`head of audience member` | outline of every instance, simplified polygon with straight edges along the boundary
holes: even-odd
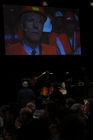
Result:
[[[66,108],[69,109],[70,109],[70,108],[74,103],[75,105],[75,99],[74,99],[70,97],[66,99]]]
[[[0,114],[2,118],[8,121],[10,121],[8,120],[12,121],[12,119],[14,116],[14,112],[13,108],[9,105],[5,105],[1,106],[0,110]]]
[[[36,107],[35,103],[31,102],[28,102],[26,105],[26,107],[30,108],[34,114],[35,109],[36,111]]]
[[[83,116],[86,120],[84,113],[84,106],[83,105],[79,103],[76,103],[72,105],[70,109],[71,114],[72,113],[75,113],[81,116],[82,118]]]
[[[84,113],[88,115],[89,116],[93,116],[93,98],[88,98],[90,99],[85,99],[84,102]]]
[[[82,118],[82,117],[76,114],[68,114],[70,115],[66,115],[63,120],[61,126],[61,135],[62,139],[66,140],[71,139],[72,140],[76,140],[74,139],[79,140],[86,139],[87,129],[86,121],[83,119]]]
[[[19,117],[22,124],[22,125],[26,125],[30,123],[32,121],[33,115],[32,110],[28,107],[24,107],[23,109],[22,107],[19,113]]]
[[[3,135],[3,139],[6,140],[12,140],[12,136],[10,132],[6,131],[4,131]]]
[[[51,123],[49,127],[50,138],[58,139],[59,140],[58,138],[60,137],[60,133],[58,125],[54,123]]]
[[[57,111],[57,107],[55,102],[51,100],[49,100],[46,105],[46,109],[45,107],[47,114],[48,112],[48,116],[50,120],[54,119]]]

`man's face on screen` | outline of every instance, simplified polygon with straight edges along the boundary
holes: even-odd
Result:
[[[27,13],[23,16],[22,17],[21,19],[23,28],[24,36],[24,37],[30,41],[34,42],[38,42],[41,38],[43,30],[44,20],[43,16],[38,13],[30,12],[32,13]]]

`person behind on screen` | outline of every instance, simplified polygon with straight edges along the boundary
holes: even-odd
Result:
[[[43,7],[29,6],[23,6],[21,10],[19,15],[20,21],[20,30],[22,33],[21,40],[15,44],[12,45],[8,47],[6,47],[6,55],[57,55],[56,46],[51,45],[42,43],[43,31],[43,27],[45,22],[47,18],[47,17],[44,11]]]
[[[74,11],[66,11],[64,15],[65,21],[65,33],[67,34],[69,41],[70,46],[72,50],[72,54],[76,55],[80,55],[81,53],[80,39],[80,35],[79,24],[76,24],[79,22],[78,15],[76,19],[76,15],[74,13]]]
[[[68,38],[66,34],[65,33],[65,25],[64,14],[61,10],[57,10],[54,14],[54,16],[52,22],[53,29],[51,34],[50,37],[49,41],[51,45],[55,45],[56,43],[58,54],[61,55],[70,55],[72,52],[71,47],[70,47]]]
[[[16,22],[16,17],[18,10],[19,12],[18,6],[12,5],[3,5],[4,17],[4,32],[5,46],[9,46],[13,44],[15,42],[16,43],[18,41],[19,37],[17,34],[17,24],[15,24]]]

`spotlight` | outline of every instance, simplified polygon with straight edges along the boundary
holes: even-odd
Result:
[[[93,2],[90,2],[90,6],[93,6]]]
[[[68,72],[64,73],[67,75],[70,73]]]
[[[43,1],[42,4],[44,6],[48,6],[48,3],[45,1]]]

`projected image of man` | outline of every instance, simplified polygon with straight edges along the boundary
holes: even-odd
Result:
[[[19,14],[20,20],[20,30],[22,34],[22,39],[18,42],[17,43],[10,46],[6,48],[6,54],[11,55],[57,55],[56,47],[52,45],[42,43],[43,33],[43,28],[44,24],[47,19],[47,17],[44,11],[43,7],[24,6],[23,5],[22,9]]]

